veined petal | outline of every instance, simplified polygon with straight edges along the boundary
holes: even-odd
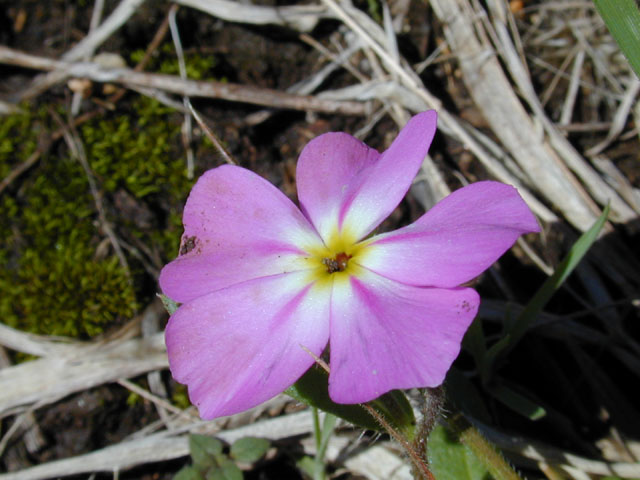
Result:
[[[359,403],[371,400],[391,390],[418,387],[434,387],[440,385],[452,363],[459,353],[461,339],[476,313],[479,305],[479,297],[473,289],[467,288],[444,289],[415,287],[398,283],[370,272],[366,272],[339,285],[335,283],[331,303],[330,363],[329,394],[337,403]]]
[[[187,385],[191,401],[198,406],[202,418],[208,419],[232,414],[254,407],[288,388],[315,362],[305,348],[319,356],[327,343],[329,332],[330,289],[317,288],[306,282],[308,275],[305,271],[256,279],[205,295],[183,305],[171,316],[166,331],[166,342],[171,372],[176,380]]]
[[[379,152],[348,134],[339,132],[331,132],[319,136],[310,141],[301,152],[297,166],[296,179],[299,201],[302,209],[320,234],[325,243],[329,243],[331,235],[338,231],[338,220],[344,200],[352,185],[361,173],[372,167],[380,156]]]
[[[535,218],[514,187],[497,182],[487,181],[472,184],[453,192],[411,225],[388,233],[373,237],[359,263],[363,266],[385,277],[411,285],[451,287],[467,282],[480,274],[499,258],[524,233],[539,231],[539,226]]]
[[[335,232],[348,231],[356,240],[363,238],[385,219],[400,202],[408,190],[427,153],[436,129],[436,111],[428,111],[414,116],[400,132],[390,147],[381,155],[349,135],[338,133],[325,134],[310,142],[301,153],[297,169],[298,196],[303,209],[326,243]]]
[[[304,254],[301,248],[308,245],[322,245],[321,240],[308,221],[295,205],[279,190],[261,177],[248,170],[238,167],[225,165],[208,171],[202,175],[192,190],[186,203],[183,215],[184,230],[179,257],[164,267],[161,273],[159,283],[164,293],[175,301],[187,302],[207,293],[250,279],[299,270],[307,267],[300,259]]]

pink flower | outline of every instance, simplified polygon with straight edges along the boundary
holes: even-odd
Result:
[[[224,165],[206,172],[195,185],[184,208],[184,231],[179,257],[164,267],[159,280],[164,294],[183,304],[170,318],[165,334],[171,371],[176,380],[188,386],[190,398],[205,419],[228,415],[256,406],[288,388],[315,362],[305,348],[319,356],[330,345],[329,395],[337,403],[367,402],[390,390],[439,386],[460,349],[461,339],[477,311],[480,299],[474,289],[458,286],[478,276],[510,247],[522,233],[540,231],[534,217],[514,187],[495,182],[477,182],[453,193],[412,224],[395,231],[366,237],[390,214],[404,197],[428,150],[436,130],[436,112],[428,111],[412,117],[387,151],[381,154],[345,133],[326,133],[311,141],[302,152],[296,168],[300,210],[272,184],[244,168]]]

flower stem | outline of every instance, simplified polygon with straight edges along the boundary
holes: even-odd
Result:
[[[484,465],[495,480],[523,480],[503,456],[461,413],[457,413],[448,420],[448,426],[458,437],[461,443],[467,446]]]
[[[391,436],[395,440],[401,445],[409,457],[413,465],[414,477],[427,480],[435,480],[435,478],[428,468],[428,464],[427,462],[407,439],[401,434],[374,408],[367,404],[361,404]]]
[[[324,459],[330,438],[337,420],[337,417],[329,413],[325,412],[324,420],[321,428],[320,423],[318,408],[312,407],[312,411],[316,452],[314,460],[313,477],[314,480],[326,480],[326,471]]]

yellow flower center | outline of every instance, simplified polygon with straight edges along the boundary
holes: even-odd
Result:
[[[347,231],[339,232],[336,231],[325,244],[310,247],[305,249],[309,255],[306,259],[310,268],[311,281],[317,282],[318,286],[325,284],[330,285],[335,281],[345,281],[352,275],[357,275],[361,268],[358,263],[366,253],[368,241],[357,242],[357,237],[351,234]]]
[[[343,252],[339,252],[334,258],[323,258],[322,262],[327,268],[328,273],[342,272],[347,269],[349,258],[350,260],[351,256]]]

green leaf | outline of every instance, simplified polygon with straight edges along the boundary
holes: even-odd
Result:
[[[636,75],[640,77],[640,12],[634,0],[594,0],[595,5],[612,35],[620,47],[621,50],[627,58]]]
[[[502,403],[523,416],[528,418],[533,421],[538,420],[546,416],[546,410],[541,406],[507,386],[501,383],[497,386],[494,386],[489,389],[489,392]]]
[[[231,457],[242,462],[253,463],[262,457],[270,447],[270,443],[267,439],[252,437],[246,437],[237,440],[232,444],[230,452]]]
[[[404,393],[399,390],[394,390],[370,402],[369,405],[376,409],[385,419],[410,441],[414,439],[416,422],[412,408]]]
[[[165,309],[166,309],[169,314],[170,315],[171,315],[179,308],[180,304],[171,299],[165,295],[163,294],[157,294],[157,295],[161,300]]]
[[[199,470],[192,466],[186,466],[179,470],[172,480],[205,480],[199,471]]]
[[[190,453],[195,466],[205,468],[216,465],[222,454],[223,445],[219,440],[214,437],[196,434],[192,434],[189,438],[189,443]]]
[[[436,425],[429,436],[428,449],[429,464],[432,472],[437,479],[448,480],[446,479],[465,480],[486,480],[489,472],[468,448],[460,443],[453,434],[449,433],[442,425]]]
[[[601,215],[587,232],[582,234],[571,248],[567,255],[558,266],[555,272],[546,280],[513,323],[508,328],[503,338],[489,349],[484,363],[483,376],[483,381],[487,382],[494,369],[495,363],[509,352],[522,338],[531,324],[554,294],[573,271],[596,240],[607,219],[609,211],[608,204]]]
[[[227,459],[218,467],[211,468],[206,476],[206,480],[243,480],[243,475],[241,470],[231,460]]]
[[[480,369],[485,358],[486,352],[486,340],[480,319],[476,317],[468,329],[463,338],[463,346],[473,357],[478,369]]]
[[[297,400],[344,419],[356,425],[375,431],[384,431],[374,418],[359,404],[338,404],[332,401],[328,394],[328,373],[314,365],[291,387],[284,392]],[[410,439],[414,436],[415,420],[412,408],[403,393],[399,391],[393,391],[368,404],[374,408],[394,427]]]
[[[296,462],[296,467],[308,476],[312,479],[315,471],[315,459],[309,456],[304,456]]]
[[[447,401],[452,403],[460,410],[469,415],[473,418],[485,423],[491,424],[491,416],[486,407],[484,398],[476,387],[464,374],[454,367],[452,367],[447,374],[445,381],[445,389]]]

